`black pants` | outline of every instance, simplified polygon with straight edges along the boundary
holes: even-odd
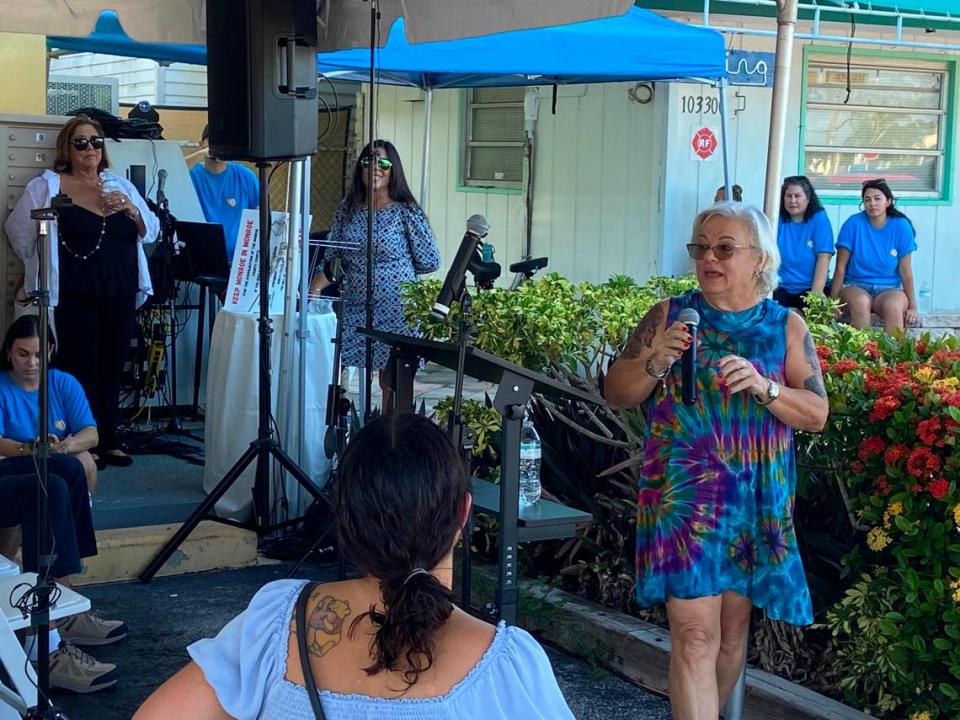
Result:
[[[75,376],[85,391],[97,424],[99,439],[99,450],[104,451],[118,448],[117,429],[120,420],[119,405],[120,377],[127,355],[136,320],[135,294],[107,297],[69,292],[61,292],[55,311],[55,318],[58,344],[54,363],[56,367]]]
[[[97,550],[85,473],[79,460],[70,455],[51,455],[48,462],[48,518],[49,524],[48,547],[55,555],[52,567],[53,577],[60,578],[79,572],[82,568],[80,558],[96,555]],[[0,461],[0,526],[21,525],[23,546],[22,557],[24,570],[36,572],[38,568],[38,496],[39,482],[34,457],[9,457]]]
[[[809,289],[796,293],[789,292],[780,286],[774,290],[772,295],[773,299],[784,307],[797,309],[801,312],[806,309],[806,304],[802,297],[811,291]],[[824,295],[829,296],[831,289],[831,281],[827,280],[823,292]]]

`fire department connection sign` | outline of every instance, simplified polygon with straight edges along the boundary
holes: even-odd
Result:
[[[718,146],[718,141],[716,135],[713,130],[707,127],[703,127],[695,131],[691,143],[692,149],[695,156],[701,160],[706,160],[710,158],[716,150]]]

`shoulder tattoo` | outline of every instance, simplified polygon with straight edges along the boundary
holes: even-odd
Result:
[[[638,357],[644,348],[650,348],[658,330],[663,321],[664,313],[662,305],[659,303],[650,309],[634,330],[623,351],[621,357],[630,359]]]
[[[803,387],[804,389],[814,393],[827,400],[827,393],[823,381],[819,358],[817,354],[815,345],[809,330],[805,330],[804,345],[805,358],[810,366],[812,373],[804,382]]]
[[[327,595],[318,601],[306,621],[307,646],[309,653],[321,658],[341,642],[344,622],[351,612],[350,607],[347,601]],[[296,618],[291,618],[291,633],[296,635]]]

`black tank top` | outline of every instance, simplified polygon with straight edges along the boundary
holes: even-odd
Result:
[[[135,222],[120,211],[104,218],[78,205],[60,211],[58,225],[59,291],[104,296],[121,296],[136,293],[139,286],[137,256],[138,228]]]

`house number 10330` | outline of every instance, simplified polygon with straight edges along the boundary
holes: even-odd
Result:
[[[682,112],[688,114],[719,114],[719,99],[714,97],[694,96],[685,95],[681,97]]]

